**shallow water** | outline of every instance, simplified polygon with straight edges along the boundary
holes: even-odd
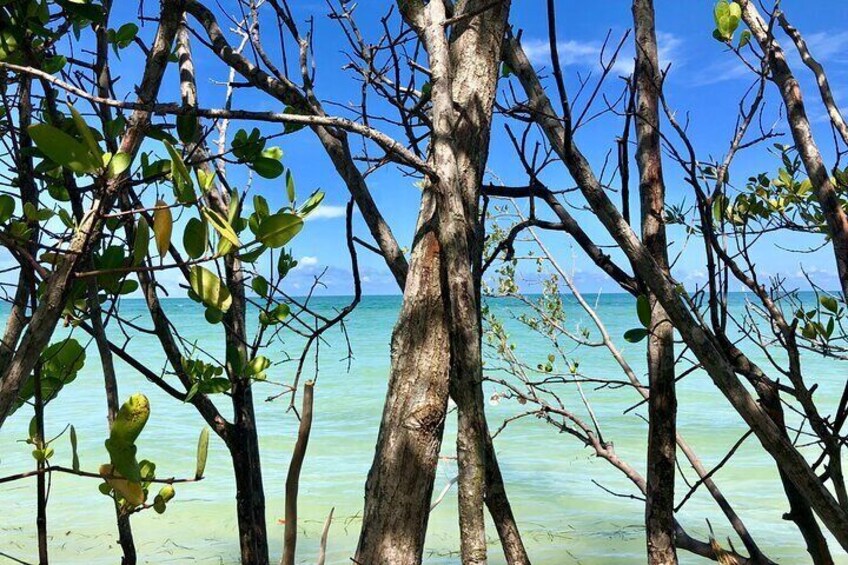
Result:
[[[348,326],[354,357],[348,372],[343,336],[334,330],[321,347],[320,371],[315,393],[315,419],[300,488],[299,562],[314,563],[321,527],[329,509],[336,507],[330,534],[328,563],[349,564],[359,529],[365,478],[372,458],[388,372],[388,344],[400,297],[367,297],[349,319]],[[567,436],[531,417],[510,425],[495,441],[509,494],[534,564],[626,564],[644,562],[641,502],[604,493],[591,479],[618,493],[634,494],[634,490],[620,473]],[[145,511],[131,520],[142,563],[237,563],[238,555],[233,483],[226,450],[213,434],[205,480],[180,487],[164,516]],[[780,563],[807,563],[801,537],[781,516],[787,509],[775,470],[755,440],[749,439],[715,479],[766,554]],[[55,563],[113,564],[119,561],[111,502],[97,492],[97,481],[56,473],[52,478],[48,513],[51,557]],[[196,442],[203,423],[192,407],[180,404],[119,363],[119,385],[122,398],[141,390],[152,400],[152,416],[139,442],[139,456],[156,461],[158,477],[192,475]],[[55,435],[71,422],[77,430],[82,468],[93,470],[108,459],[103,444],[106,426],[102,380],[93,346],[83,372],[46,410],[47,436]],[[680,429],[710,469],[745,431],[740,420],[704,374],[693,374],[679,383]],[[271,384],[259,384],[256,393],[273,558],[279,557],[282,536],[283,486],[297,423],[284,401],[262,401],[279,389]],[[0,562],[35,561],[35,479],[0,484]],[[644,408],[622,415],[638,398],[631,389],[597,391],[585,386],[604,433],[624,459],[643,472],[646,425],[639,417]],[[427,546],[427,563],[457,563],[458,531],[454,490],[431,515]],[[598,309],[632,365],[643,374],[644,345],[628,345],[619,336],[636,325],[634,299],[623,295],[601,296]],[[0,476],[32,469],[31,447],[22,442],[31,415],[25,407],[8,421],[0,434]],[[187,299],[166,300],[167,312],[186,337],[197,340],[213,353],[222,353],[219,329],[206,323],[198,307]],[[708,518],[722,541],[733,532],[709,497],[700,490],[686,505],[679,518],[690,534],[706,539]],[[805,372],[821,385],[816,397],[836,402],[845,378],[843,366],[811,357],[805,360]],[[598,377],[623,378],[611,358],[600,349],[575,351],[583,371]],[[507,322],[520,354],[533,364],[546,360],[546,343],[513,322]],[[126,348],[158,372],[165,361],[152,336],[137,334]],[[505,401],[487,408],[492,428],[523,409],[519,405]],[[66,436],[55,442],[54,464],[70,465],[71,452]],[[288,382],[295,368],[290,362],[269,369],[270,381]],[[439,468],[436,493],[455,475],[455,464],[447,460]],[[148,324],[141,301],[126,300],[123,307],[127,317],[136,310],[140,323]],[[269,352],[275,361],[298,352],[299,341],[291,338],[283,350]],[[494,300],[493,308],[506,320],[516,304]],[[316,304],[327,309],[344,305],[345,298],[318,298]],[[491,563],[503,563],[492,526]],[[451,454],[454,437],[451,422],[445,435],[445,455]],[[567,307],[574,325],[585,318],[570,300]],[[577,411],[582,410],[572,389],[565,395]],[[701,563],[700,559],[681,552],[681,563]],[[678,501],[688,487],[678,484]],[[839,555],[836,562],[848,565],[848,558]],[[684,465],[689,481],[694,474]]]

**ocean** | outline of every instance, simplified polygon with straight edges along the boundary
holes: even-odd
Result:
[[[321,344],[313,428],[300,485],[298,563],[314,563],[324,519],[333,507],[336,514],[330,530],[327,563],[350,563],[359,531],[365,478],[372,460],[389,369],[389,340],[401,300],[396,296],[367,296],[346,322],[353,357],[349,361],[346,340],[340,330],[330,330]],[[496,447],[511,501],[533,563],[600,565],[644,563],[643,503],[623,495],[638,494],[622,474],[566,433],[560,433],[544,421],[530,417],[512,423],[496,437]],[[133,516],[132,525],[141,563],[231,564],[239,561],[233,480],[228,453],[213,433],[205,480],[176,487],[176,496],[162,516],[149,510]],[[773,463],[754,438],[748,438],[728,464],[713,477],[764,552],[775,561],[788,564],[808,562],[802,538],[792,524],[781,517],[788,509]],[[119,561],[112,502],[98,492],[98,481],[57,473],[52,476],[48,510],[51,561],[63,564],[113,564]],[[294,374],[295,362],[281,362],[298,355],[303,339],[287,334],[283,344],[265,354],[276,363],[268,370],[268,382],[254,385],[273,561],[281,554],[284,482],[297,428],[297,417],[288,410],[288,398],[266,403]],[[151,399],[152,415],[138,443],[140,457],[157,463],[157,477],[189,477],[194,473],[196,440],[204,423],[193,407],[174,400],[118,361],[120,397],[141,391]],[[92,343],[84,370],[45,410],[48,438],[73,423],[78,437],[81,468],[94,471],[108,459],[103,443],[107,435],[105,400],[96,349]],[[743,423],[705,374],[696,371],[679,382],[679,430],[710,469],[745,432]],[[602,388],[585,383],[582,388],[592,405],[606,439],[613,442],[617,453],[643,474],[646,437],[645,405],[624,413],[640,399],[630,387]],[[36,562],[35,478],[0,484],[0,562]],[[609,294],[591,298],[612,336],[640,377],[644,376],[644,344],[629,344],[621,337],[627,329],[639,326],[633,297]],[[454,487],[431,515],[424,560],[429,564],[458,563],[458,528]],[[706,540],[710,523],[723,546],[743,547],[703,487],[685,505],[678,518],[690,534]],[[167,299],[164,307],[184,336],[223,358],[222,329],[205,322],[202,309],[188,299]],[[0,433],[0,476],[34,469],[35,464],[25,440],[32,409],[25,407],[8,420]],[[525,307],[511,300],[489,300],[492,310],[506,323],[519,356],[533,366],[546,361],[550,344],[515,320]],[[820,383],[815,397],[827,407],[835,405],[845,381],[845,369],[836,362],[807,355],[803,365],[810,382]],[[622,372],[605,349],[564,345],[588,377],[624,379]],[[133,332],[125,348],[158,373],[165,361],[154,335]],[[512,400],[486,405],[491,429],[528,408]],[[599,335],[571,296],[564,299],[571,328],[587,327],[592,337]],[[141,300],[125,299],[122,305],[123,316],[149,329],[149,318]],[[54,442],[53,464],[71,466],[71,448],[66,434]],[[440,465],[434,490],[437,495],[456,473],[455,463],[448,457]],[[328,313],[347,304],[349,297],[313,298],[315,308]],[[568,407],[586,414],[575,388],[565,384],[558,390]],[[686,478],[678,480],[678,501],[697,478],[684,458],[680,462]],[[504,563],[493,525],[489,524],[490,564]],[[450,415],[442,455],[454,455],[454,415]],[[680,551],[681,564],[707,562]],[[848,564],[848,558],[831,542],[838,563]],[[110,338],[123,345],[125,337],[112,328]],[[734,308],[742,308],[744,295],[732,295]],[[766,363],[763,353],[748,347],[752,357]],[[314,378],[314,365],[308,362],[305,378]],[[226,414],[227,398],[219,395],[218,402]],[[88,341],[84,333],[74,332],[82,344]],[[488,397],[499,390],[489,383]]]

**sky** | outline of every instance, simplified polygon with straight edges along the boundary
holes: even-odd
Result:
[[[671,70],[665,87],[670,104],[680,118],[688,116],[690,133],[699,155],[720,158],[726,151],[735,124],[738,100],[754,79],[713,36],[712,1],[657,0],[656,5],[660,59]],[[301,263],[288,279],[288,290],[296,295],[308,289],[315,276],[323,272],[324,294],[351,294],[352,288],[349,259],[344,240],[344,208],[349,196],[313,133],[308,129],[274,140],[284,151],[283,163],[294,173],[301,200],[318,187],[327,193],[325,201],[293,243],[293,254]],[[621,0],[591,3],[557,0],[559,52],[568,89],[573,97],[581,79],[598,77],[600,47],[608,33],[613,44],[632,26],[629,3]],[[848,3],[843,0],[783,0],[783,9],[805,36],[813,54],[825,65],[838,103],[848,110]],[[360,88],[350,71],[345,71],[347,45],[337,22],[328,19],[326,2],[295,0],[292,4],[301,27],[313,20],[317,95],[332,113],[351,115],[344,107],[357,102]],[[801,267],[814,274],[824,287],[835,288],[834,259],[829,249],[815,253],[792,253],[782,248],[802,249],[816,244],[815,238],[787,234],[770,240],[757,260],[763,272],[800,282]],[[408,246],[413,235],[420,194],[412,179],[388,168],[368,178],[370,190],[402,246]],[[533,63],[547,75],[550,65],[543,0],[513,0],[511,21]],[[576,281],[584,292],[615,292],[618,288],[595,268],[569,240],[560,234],[545,240],[572,270]],[[521,185],[527,179],[504,132],[504,120],[496,120],[488,172],[490,181]],[[621,119],[609,116],[595,121],[578,131],[577,142],[597,170],[620,135]],[[205,47],[195,42],[194,47],[202,107],[221,107],[227,70]],[[806,92],[809,113],[827,161],[832,163],[833,147],[824,109],[808,72],[794,55],[789,59]],[[381,258],[360,247],[359,254],[364,291],[369,294],[391,294],[399,292]],[[380,19],[394,3],[387,0],[365,0],[358,3],[355,14],[366,38],[375,42],[381,36]],[[732,172],[732,179],[742,179],[762,171],[775,171],[777,160],[762,148],[741,153]],[[692,243],[675,267],[675,277],[690,286],[703,281],[705,260]],[[252,89],[236,89],[233,109],[282,111],[280,103]],[[683,183],[680,168],[665,160],[668,200],[693,202],[692,190]],[[120,63],[112,70],[121,85],[140,71],[142,60],[137,47],[123,50]],[[275,208],[285,204],[284,181],[253,179],[252,191],[265,195]],[[569,197],[586,232],[607,244],[610,240],[593,216],[578,209],[585,204],[577,197]],[[632,70],[632,36],[614,69],[608,92],[618,92],[622,76]],[[116,2],[111,27],[137,20],[136,2]],[[573,184],[562,166],[550,167],[545,179],[553,189]],[[162,101],[178,99],[176,72],[170,69],[163,92]],[[262,30],[271,57],[280,60],[276,29]],[[766,115],[770,120],[779,119],[775,87],[769,83]],[[229,27],[222,10],[233,9],[236,3],[222,0],[215,9],[223,28]],[[356,235],[371,240],[363,221],[356,217]],[[681,230],[671,230],[676,250],[683,244]],[[236,185],[248,182],[242,173],[234,170],[231,179]],[[155,28],[149,21],[140,32],[147,39]],[[785,143],[790,138],[784,122],[777,125]],[[267,134],[280,133],[279,124],[261,128]],[[158,3],[148,1],[144,7],[150,16]],[[579,108],[586,101],[587,91],[573,103]],[[504,100],[505,79],[498,100]]]

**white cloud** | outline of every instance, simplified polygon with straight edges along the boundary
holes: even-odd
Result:
[[[322,204],[307,217],[307,220],[324,219],[332,219],[344,217],[346,213],[346,207],[342,205],[328,205]]]
[[[821,62],[831,60],[844,60],[845,52],[848,47],[848,30],[835,33],[819,32],[805,35],[804,37],[811,54]]]
[[[557,46],[560,62],[563,67],[576,66],[595,68],[600,68],[602,48],[604,64],[608,63],[614,52],[616,46],[611,40],[604,50],[602,41],[588,41],[569,40],[557,42]],[[658,54],[661,67],[664,68],[671,64],[679,65],[681,47],[683,43],[682,39],[673,34],[665,32],[657,32]],[[532,63],[537,65],[550,64],[550,46],[548,40],[534,39],[527,39],[522,42],[525,52]],[[633,70],[634,65],[632,40],[629,39],[618,55],[612,71],[619,74],[630,74]]]
[[[844,56],[848,48],[848,30],[839,32],[817,32],[804,34],[804,39],[812,56],[821,63],[843,63],[848,62],[848,57]],[[723,58],[699,71],[692,85],[699,86],[713,84],[731,80],[745,79],[752,81],[756,78],[753,72],[737,58],[728,52],[722,52]],[[789,62],[790,66],[797,77],[803,79],[808,75],[795,46],[789,38],[781,38],[780,42]],[[839,85],[835,85],[833,89],[836,97],[840,97],[838,93]],[[825,122],[830,120],[827,116],[822,116],[821,121]]]
[[[319,262],[318,258],[313,256],[305,256],[298,260],[298,267],[305,267],[314,266],[318,264]]]

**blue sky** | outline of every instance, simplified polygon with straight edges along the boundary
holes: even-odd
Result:
[[[712,1],[660,1],[656,2],[658,35],[662,60],[672,68],[665,91],[679,117],[689,112],[690,130],[700,156],[721,156],[725,153],[735,123],[738,98],[754,80],[712,36]],[[327,268],[325,293],[348,294],[352,287],[344,238],[344,208],[349,196],[312,131],[304,130],[272,142],[283,147],[283,163],[293,171],[302,200],[316,187],[327,193],[324,203],[294,243],[294,254],[302,264],[290,277],[289,290],[296,294],[307,287],[314,276]],[[592,3],[558,0],[560,54],[570,94],[575,96],[579,78],[597,74],[599,48],[608,31],[615,42],[631,26],[629,3],[621,0]],[[848,109],[848,4],[842,0],[807,2],[787,0],[781,4],[793,23],[805,34],[812,51],[827,68],[838,102]],[[346,44],[337,23],[327,19],[325,2],[294,1],[293,6],[300,25],[314,17],[318,97],[344,104],[356,102],[360,89],[350,73],[343,71]],[[409,178],[389,169],[369,177],[370,189],[403,246],[410,244],[421,194]],[[773,244],[799,248],[816,243],[814,238],[781,236],[765,244],[758,264],[766,272],[797,279],[801,263],[827,286],[832,286],[833,257],[830,251],[806,254],[777,251]],[[513,29],[523,30],[523,43],[537,66],[549,66],[543,0],[514,0],[512,12]],[[227,71],[204,46],[194,43],[202,107],[220,107]],[[573,269],[577,282],[585,292],[616,290],[614,285],[597,272],[567,240],[560,235],[546,239]],[[578,142],[593,164],[599,168],[620,132],[620,119],[612,118],[596,121],[579,131]],[[526,180],[499,121],[496,126],[489,168],[493,178],[508,184]],[[825,114],[806,70],[794,55],[790,60],[805,89],[809,111],[826,157],[831,158],[833,149]],[[360,248],[364,290],[372,294],[397,293],[396,286],[380,258]],[[732,172],[732,179],[744,179],[752,173],[775,170],[778,162],[763,149],[754,149],[740,155]],[[380,35],[379,19],[393,3],[386,0],[361,1],[355,13],[365,36],[375,41]],[[693,242],[675,269],[676,277],[690,285],[703,277],[703,259]],[[232,108],[282,111],[278,102],[249,89],[238,89]],[[683,184],[681,171],[666,160],[669,201],[693,200],[690,189]],[[284,205],[284,182],[254,179],[254,190],[266,196],[276,206]],[[124,51],[114,74],[131,76],[140,69],[140,53],[133,47]],[[112,28],[136,19],[137,4],[118,2],[111,22]],[[608,242],[596,220],[588,213],[576,212],[582,226],[602,242]],[[571,181],[562,167],[552,167],[546,180],[554,187],[570,186]],[[626,74],[632,66],[632,41],[628,41],[615,74]],[[779,119],[775,87],[769,84],[766,117]],[[170,70],[162,99],[177,100],[175,71]],[[262,30],[272,57],[279,57],[275,29]],[[355,229],[359,236],[368,239],[368,231],[358,218]],[[231,179],[236,185],[247,180],[234,169]],[[266,134],[279,133],[280,125],[262,128]],[[141,33],[148,38],[154,27],[148,22]],[[610,92],[619,88],[620,79],[612,78]],[[229,27],[220,10],[216,8],[223,28]],[[150,1],[146,7],[149,16],[157,4]],[[584,203],[576,196],[571,202],[578,207]],[[227,9],[236,3],[223,1],[219,4]],[[680,233],[671,233],[679,246]],[[329,105],[328,111],[345,112]]]

